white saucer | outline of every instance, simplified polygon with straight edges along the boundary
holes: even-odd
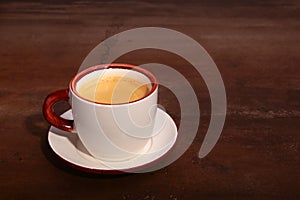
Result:
[[[167,113],[160,109],[158,109],[154,127],[154,133],[152,139],[152,143],[147,147],[149,150],[129,160],[115,162],[117,161],[102,161],[91,156],[86,150],[79,139],[76,133],[71,133],[63,131],[51,126],[48,135],[48,139],[50,146],[56,155],[60,158],[67,164],[74,168],[87,172],[101,174],[109,174],[129,172],[134,172],[150,165],[166,154],[175,144],[177,136],[177,128],[173,120]],[[72,119],[72,114],[71,110],[66,111],[61,117],[68,119]]]

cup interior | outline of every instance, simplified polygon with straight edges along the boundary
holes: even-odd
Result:
[[[110,64],[106,65],[100,65],[88,68],[84,70],[77,74],[71,82],[71,90],[77,95],[81,98],[85,100],[93,103],[102,104],[123,104],[132,103],[138,101],[145,98],[153,93],[157,87],[157,81],[153,74],[146,70],[142,68],[136,66],[125,64]],[[86,85],[88,85],[93,94],[96,94],[96,89],[99,82],[103,80],[108,77],[120,77],[119,81],[120,80],[132,80],[136,81],[144,87],[147,87],[147,93],[133,100],[129,100],[125,102],[112,103],[97,101],[96,99],[86,96],[81,92],[80,94],[80,89]],[[125,82],[120,81],[118,83],[121,89],[123,83]]]

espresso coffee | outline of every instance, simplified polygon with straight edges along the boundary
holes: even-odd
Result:
[[[150,89],[149,84],[144,84],[134,79],[127,77],[118,76],[112,75],[105,75],[99,78],[95,78],[84,83],[77,88],[78,93],[84,98],[95,102],[107,104],[119,104],[126,103],[138,100],[144,97],[149,93]]]

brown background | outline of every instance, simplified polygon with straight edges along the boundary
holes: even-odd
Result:
[[[157,3],[150,1],[104,1],[100,2],[68,1],[59,2],[45,1],[38,3],[28,1],[18,2],[5,1],[0,4],[0,128],[0,199],[38,199],[45,198],[80,199],[84,198],[111,199],[174,199],[229,198],[299,198],[300,174],[299,176],[300,126],[299,120],[300,114],[300,2],[291,0],[258,1],[210,1],[161,1]],[[122,57],[117,61],[138,64],[153,62],[159,62],[173,67],[184,75],[190,82],[198,96],[201,112],[200,126],[194,142],[181,158],[164,169],[146,174],[137,174],[118,176],[97,176],[79,172],[63,165],[54,156],[46,141],[49,125],[43,118],[41,111],[43,101],[47,94],[57,89],[66,88],[71,77],[75,75],[81,63],[90,50],[106,38],[122,31],[142,26],[154,26],[170,28],[189,35],[203,45],[215,61],[222,75],[227,92],[228,110],[225,126],[219,141],[211,153],[203,159],[199,159],[197,155],[208,126],[210,114],[209,96],[204,81],[186,61],[170,53],[153,50],[143,50],[130,53]],[[172,93],[163,86],[160,90],[160,102],[179,125],[180,117],[178,103]],[[57,110],[61,111],[66,106],[62,105]]]

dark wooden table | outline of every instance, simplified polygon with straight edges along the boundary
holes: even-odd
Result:
[[[300,9],[299,1],[288,0],[260,1],[231,1],[188,1],[184,3],[179,1],[167,1],[156,3],[145,1],[61,2],[42,1],[41,3],[27,2],[2,2],[0,8],[0,154],[0,199],[94,199],[174,199],[229,198],[277,198],[281,199],[300,198],[300,161],[299,157],[300,149]],[[116,176],[92,175],[75,170],[61,163],[54,155],[47,141],[49,125],[44,119],[41,110],[44,99],[47,94],[58,89],[66,88],[71,77],[75,75],[84,58],[95,46],[108,37],[125,30],[146,26],[153,26],[169,28],[185,33],[199,42],[209,53],[216,63],[223,78],[227,93],[228,109],[226,121],[221,137],[212,152],[200,160],[197,155],[208,127],[210,116],[210,101],[207,89],[201,76],[196,75],[186,61],[171,53],[154,50],[142,50],[129,53],[118,59],[119,62],[138,64],[153,62],[159,62],[173,67],[184,75],[192,85],[197,95],[201,111],[201,120],[197,135],[192,145],[180,158],[167,167],[151,173]],[[160,91],[160,102],[174,119],[176,123],[180,123],[178,103],[170,91],[162,87]],[[61,112],[66,108],[64,104],[56,109]]]

